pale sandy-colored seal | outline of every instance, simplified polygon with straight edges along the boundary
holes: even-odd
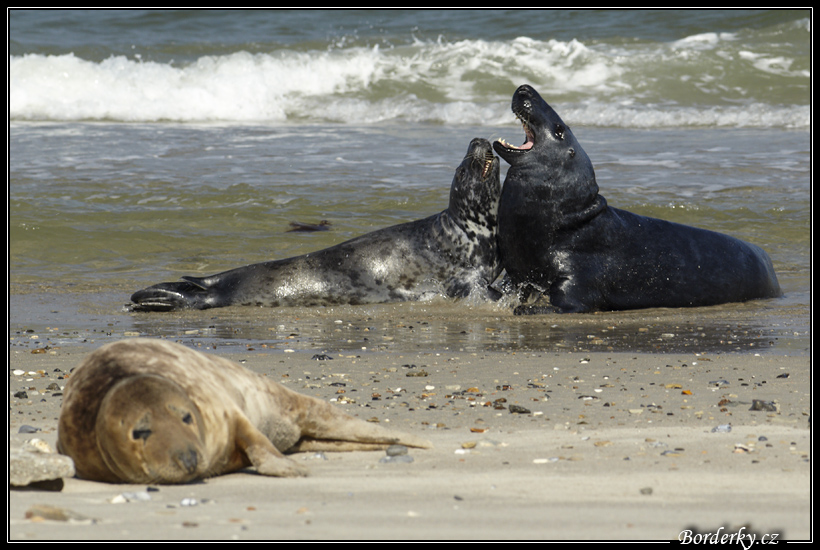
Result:
[[[452,181],[448,209],[426,218],[381,229],[322,250],[295,257],[249,265],[203,278],[183,276],[183,281],[159,283],[131,295],[131,308],[136,311],[165,311],[183,309],[203,309],[233,305],[279,306],[352,305],[424,300],[436,296],[459,298],[469,297],[474,300],[497,299],[500,294],[490,287],[501,270],[497,257],[496,220],[500,191],[499,164],[487,140],[475,138],[472,142]]]
[[[781,290],[770,258],[760,247],[721,233],[639,215],[611,207],[599,192],[592,163],[570,129],[531,86],[523,85],[514,93],[512,111],[524,124],[526,142],[519,148],[502,141],[494,142],[495,151],[511,165],[506,176],[499,206],[499,257],[513,284],[548,294],[551,306],[520,306],[516,313],[580,312],[645,308],[702,306],[781,296]]]
[[[79,478],[108,482],[147,483],[181,483],[223,474],[253,465],[260,474],[275,476],[307,475],[305,468],[282,453],[309,450],[339,451],[381,449],[395,443],[429,449],[430,443],[419,437],[388,430],[376,424],[357,419],[319,399],[302,395],[224,358],[195,351],[179,344],[153,339],[129,339],[108,344],[91,353],[71,375],[65,389],[58,430],[58,451],[72,458]]]

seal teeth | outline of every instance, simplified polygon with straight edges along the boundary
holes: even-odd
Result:
[[[485,158],[484,167],[482,173],[482,178],[486,177],[490,171],[492,164],[493,160],[492,157],[487,157],[489,158]]]

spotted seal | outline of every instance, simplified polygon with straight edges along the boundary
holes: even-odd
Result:
[[[493,143],[496,153],[510,164],[505,180],[499,206],[499,253],[501,261],[513,284],[548,294],[551,306],[547,308],[520,306],[516,313],[537,313],[549,311],[582,312],[659,307],[701,306],[779,296],[781,292],[770,258],[760,247],[720,233],[638,215],[609,206],[599,192],[592,163],[570,129],[532,86],[523,85],[513,94],[512,111],[523,124],[527,141],[521,146],[514,146],[502,140]]]
[[[116,483],[182,483],[232,472],[252,465],[263,475],[278,476],[306,475],[306,469],[282,453],[306,450],[373,450],[396,444],[429,449],[430,443],[419,437],[394,431],[353,417],[319,399],[302,395],[224,358],[195,351],[179,344],[153,339],[129,339],[108,344],[91,353],[71,375],[66,386],[58,427],[58,451],[72,458],[79,478]]]
[[[497,209],[500,193],[499,162],[487,140],[476,138],[471,141],[466,155],[456,171],[452,182],[448,209],[430,217],[381,229],[325,249],[300,256],[250,265],[203,278],[184,276],[182,282],[161,283],[134,293],[131,298],[133,311],[164,311],[180,309],[203,309],[233,305],[282,306],[302,306],[382,303],[419,300],[438,295],[461,298],[469,296],[479,299],[497,299],[497,291],[489,287],[500,272],[496,241]]]

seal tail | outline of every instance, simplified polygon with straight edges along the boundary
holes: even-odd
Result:
[[[206,309],[212,307],[209,303],[209,288],[205,280],[186,276],[182,282],[172,282],[160,283],[136,292],[131,297],[130,310],[135,311],[169,311],[185,309]]]

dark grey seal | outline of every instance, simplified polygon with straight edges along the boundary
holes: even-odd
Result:
[[[165,311],[183,309],[205,309],[232,305],[281,306],[350,305],[422,300],[438,295],[461,298],[498,299],[498,292],[489,286],[500,273],[496,242],[497,210],[500,193],[499,160],[494,156],[489,141],[476,138],[470,144],[466,155],[454,174],[448,209],[427,218],[378,230],[323,250],[291,258],[249,265],[204,278],[184,277],[182,282],[161,283],[132,294],[132,311]]]
[[[494,149],[511,166],[506,176],[499,206],[499,257],[513,285],[547,294],[551,305],[547,307],[520,306],[515,313],[582,312],[660,307],[702,306],[780,296],[781,292],[770,258],[761,248],[724,234],[639,215],[608,206],[607,201],[599,194],[592,163],[570,129],[530,85],[522,85],[512,98],[512,112],[522,121],[527,140],[520,148],[501,141],[494,142]]]

